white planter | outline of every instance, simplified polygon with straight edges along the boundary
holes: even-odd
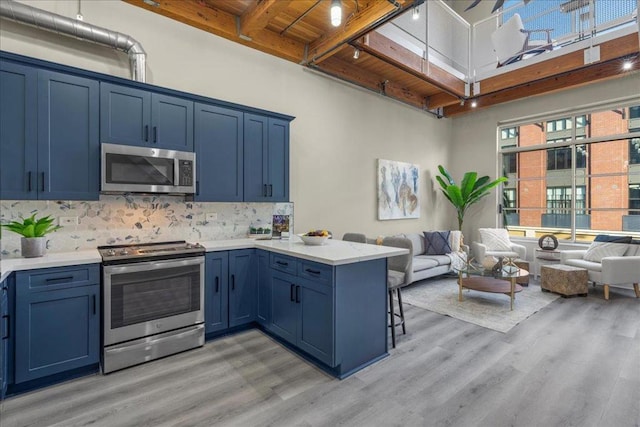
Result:
[[[26,258],[39,257],[44,256],[46,249],[46,237],[41,237],[27,238],[23,237],[21,240],[21,248],[22,256]]]

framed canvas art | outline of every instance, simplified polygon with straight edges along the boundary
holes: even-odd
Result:
[[[419,187],[420,183],[419,172],[420,170],[419,165],[389,160],[378,159],[378,220],[384,220],[399,219],[420,218]]]

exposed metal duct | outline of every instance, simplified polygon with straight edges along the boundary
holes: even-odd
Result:
[[[1,0],[0,5],[0,16],[10,20],[32,26],[40,29],[49,31],[106,46],[127,53],[129,57],[132,77],[135,81],[146,82],[146,53],[139,42],[127,35],[46,11],[10,0]]]

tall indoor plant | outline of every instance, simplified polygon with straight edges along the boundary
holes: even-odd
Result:
[[[45,235],[63,227],[53,225],[54,219],[49,216],[47,216],[36,219],[36,213],[26,219],[21,217],[22,221],[12,221],[1,226],[23,236],[21,240],[22,257],[39,257],[44,255],[46,247]]]
[[[489,193],[491,189],[502,183],[507,181],[507,178],[502,177],[490,182],[490,177],[486,176],[478,177],[477,172],[468,172],[464,174],[461,184],[458,186],[449,173],[442,165],[438,166],[439,171],[442,176],[436,176],[436,179],[440,185],[443,193],[457,211],[457,215],[459,230],[462,230],[462,225],[466,211],[472,204],[476,203]]]

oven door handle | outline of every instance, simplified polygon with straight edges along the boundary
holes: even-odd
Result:
[[[197,257],[193,257],[162,261],[152,261],[136,263],[135,262],[124,265],[123,264],[117,265],[104,266],[104,273],[109,275],[154,270],[195,265],[204,264],[205,260],[204,256],[199,256]]]

